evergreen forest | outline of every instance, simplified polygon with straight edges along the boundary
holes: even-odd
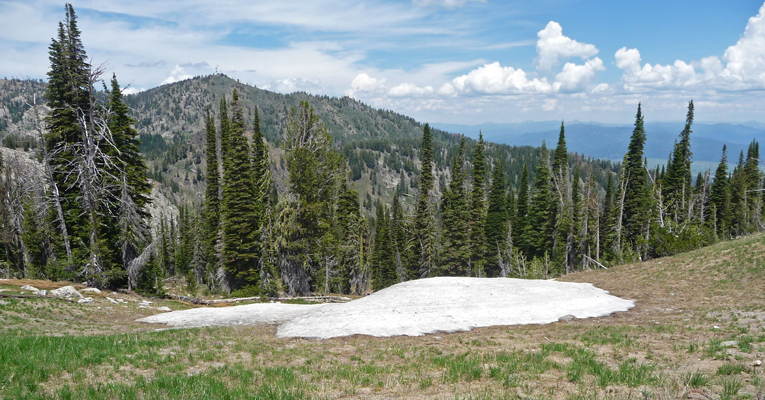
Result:
[[[630,141],[621,163],[594,159],[567,150],[565,122],[561,122],[557,143],[540,143],[540,148],[501,145],[441,131],[389,110],[377,110],[349,98],[272,93],[236,82],[221,74],[199,77],[125,97],[116,76],[107,76],[105,66],[89,64],[73,7],[69,4],[49,47],[48,82],[4,80],[0,92],[5,118],[0,119],[3,146],[0,181],[1,266],[4,277],[84,281],[95,287],[122,288],[162,297],[164,278],[185,278],[189,290],[245,296],[309,295],[313,293],[367,294],[404,281],[437,276],[503,277],[545,279],[577,271],[672,255],[765,229],[765,179],[757,140],[731,159],[723,146],[717,168],[692,175],[694,104],[689,100],[684,124],[665,164],[648,166],[644,116],[638,104]]]

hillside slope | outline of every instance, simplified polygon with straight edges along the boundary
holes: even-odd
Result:
[[[81,304],[32,295],[19,288],[26,283],[41,289],[55,289],[67,283],[21,280],[0,280],[0,351],[7,367],[0,370],[0,397],[71,397],[109,399],[128,393],[137,398],[167,397],[182,398],[242,398],[257,393],[259,397],[300,398],[561,398],[760,399],[765,391],[761,368],[765,347],[765,235],[759,234],[657,260],[571,274],[559,280],[591,283],[618,296],[636,300],[636,307],[610,316],[544,324],[476,328],[468,332],[377,338],[363,335],[325,340],[299,340],[276,337],[276,326],[240,326],[155,332],[156,326],[138,323],[135,319],[159,313],[160,305],[178,311],[192,306],[171,300],[144,299],[132,294],[114,292],[88,293],[93,302]]]
[[[341,151],[349,162],[349,173],[366,213],[372,214],[376,204],[389,203],[397,192],[406,206],[412,206],[419,184],[419,151],[423,124],[409,117],[387,110],[375,109],[349,97],[312,96],[305,93],[279,94],[240,83],[221,74],[190,79],[162,86],[134,95],[125,96],[125,102],[129,105],[142,141],[141,150],[150,168],[150,178],[160,183],[164,194],[176,204],[199,204],[204,193],[206,162],[204,147],[204,114],[207,107],[216,115],[221,98],[225,96],[229,99],[234,87],[239,91],[246,119],[251,128],[255,107],[259,109],[262,130],[271,149],[271,167],[277,189],[282,193],[286,188],[286,171],[281,146],[290,110],[304,100],[308,101],[326,125],[334,140],[334,147]],[[6,147],[34,149],[36,145],[32,129],[32,115],[28,105],[34,98],[43,99],[46,84],[40,81],[14,80],[0,80],[0,133],[0,138]],[[486,144],[490,165],[502,158],[508,182],[518,188],[523,163],[528,163],[533,182],[541,139],[529,146],[513,146],[491,143]],[[433,133],[436,192],[438,198],[450,179],[450,165],[459,144],[460,136],[435,129]],[[592,172],[601,187],[605,187],[609,172],[619,172],[619,165],[580,156],[571,158],[570,164],[579,166],[583,177]],[[467,160],[471,159],[476,140],[467,139]],[[547,141],[548,147],[554,147],[556,139]],[[472,168],[468,162],[468,177]]]

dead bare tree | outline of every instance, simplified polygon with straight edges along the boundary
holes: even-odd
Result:
[[[36,101],[36,96],[34,96],[32,104],[34,128],[40,141],[41,149],[43,173],[47,184],[50,189],[50,200],[56,213],[56,221],[63,241],[68,263],[72,264],[72,251],[65,218],[61,204],[61,195],[58,186],[54,177],[54,171],[51,165],[51,157],[49,153],[45,136],[39,113],[39,107]]]

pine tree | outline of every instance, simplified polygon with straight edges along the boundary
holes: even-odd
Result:
[[[421,149],[421,165],[420,190],[415,211],[415,234],[414,257],[417,262],[408,273],[410,279],[429,276],[435,267],[435,225],[432,192],[434,183],[433,170],[433,149],[431,131],[427,122],[423,129],[423,135]]]
[[[611,247],[608,242],[608,238],[613,228],[612,222],[613,206],[613,181],[612,174],[608,172],[608,178],[603,206],[600,223],[600,237],[603,244],[603,255],[608,259],[612,258],[609,250]]]
[[[529,193],[529,182],[528,165],[524,162],[516,204],[516,210],[512,224],[512,237],[514,238],[515,246],[521,250],[524,254],[528,255],[529,249],[526,239],[526,234],[528,227]]]
[[[528,247],[528,255],[530,258],[537,257],[542,257],[550,250],[552,238],[550,222],[551,204],[551,196],[549,162],[549,153],[544,141],[539,153],[539,160],[537,165],[536,178],[530,204],[528,216],[529,222],[524,241]]]
[[[516,207],[516,199],[514,189],[512,185],[509,185],[506,199],[506,203],[508,223],[512,224],[515,219]]]
[[[506,190],[504,168],[501,160],[497,160],[493,170],[492,177],[491,187],[489,195],[488,208],[484,224],[486,244],[485,247],[487,249],[485,270],[487,276],[491,277],[500,276],[501,270],[499,264],[498,255],[505,251],[504,250],[506,240],[508,220],[506,200]]]
[[[149,228],[146,221],[150,216],[146,208],[150,201],[151,186],[148,181],[146,165],[139,150],[138,133],[133,127],[135,120],[129,116],[129,110],[123,100],[122,92],[116,76],[112,75],[109,107],[111,114],[108,122],[114,146],[105,146],[107,154],[111,156],[114,163],[103,167],[111,171],[104,175],[108,181],[107,187],[110,191],[110,209],[106,228],[107,242],[118,243],[121,248],[120,258],[122,269],[117,275],[125,274],[131,262],[138,257],[149,236]]]
[[[447,191],[444,195],[443,223],[444,227],[443,263],[442,261],[443,274],[451,276],[465,276],[468,272],[470,256],[468,244],[469,211],[467,207],[467,198],[465,192],[465,174],[464,170],[465,154],[465,139],[463,135],[458,153],[455,157],[452,166],[452,177]]]
[[[218,268],[220,261],[217,246],[219,236],[220,228],[219,170],[218,165],[218,136],[215,129],[213,117],[209,114],[209,108],[206,112],[205,122],[206,130],[206,162],[207,160],[205,202],[204,213],[205,217],[204,240],[204,247],[205,263],[208,276],[212,276]]]
[[[479,141],[475,148],[472,162],[473,166],[473,174],[471,198],[470,236],[471,258],[471,271],[468,273],[474,276],[480,276],[484,273],[486,248],[485,231],[485,184],[486,176],[485,145],[481,132],[479,133]]]
[[[565,137],[565,129],[564,124],[562,121],[557,145],[554,154],[551,173],[555,176],[567,179],[568,155]]]
[[[663,183],[662,191],[666,199],[665,204],[675,223],[680,223],[686,219],[686,215],[687,203],[692,194],[691,189],[691,164],[692,154],[690,148],[690,138],[691,128],[694,117],[694,109],[693,100],[689,103],[685,127],[680,135],[680,141],[676,142]]]
[[[290,294],[310,292],[310,283],[323,282],[323,278],[319,279],[318,274],[325,270],[316,263],[322,258],[334,256],[326,253],[327,248],[317,245],[325,235],[332,234],[335,199],[339,183],[345,176],[342,156],[331,148],[332,139],[326,127],[306,101],[301,101],[298,108],[291,110],[287,123],[286,152],[287,168],[289,172],[288,181],[289,197],[277,207],[281,214],[276,224],[277,238],[282,278]]]
[[[258,250],[259,216],[253,202],[255,195],[253,186],[252,167],[250,160],[249,146],[245,137],[246,124],[236,88],[233,93],[231,106],[232,110],[232,116],[227,139],[227,152],[223,156],[225,173],[224,177],[222,206],[223,246],[222,255],[224,268],[233,278],[233,288],[237,289],[247,286],[257,287],[259,277],[258,258]]]
[[[646,136],[643,124],[643,117],[640,103],[636,116],[635,126],[625,158],[623,169],[624,201],[624,207],[622,221],[624,228],[624,236],[636,251],[638,244],[642,241],[648,219],[648,202],[647,173],[644,167],[644,148]]]
[[[562,273],[564,268],[568,271],[573,258],[571,251],[573,247],[573,240],[575,229],[575,214],[577,210],[575,202],[571,197],[572,190],[568,175],[568,154],[565,139],[565,128],[562,121],[557,145],[554,153],[551,172],[551,189],[553,198],[550,204],[551,208],[549,225],[552,229],[552,259],[555,269],[554,273]],[[573,184],[575,186],[577,181],[575,176]]]
[[[382,206],[377,208],[377,213],[374,242],[371,257],[373,265],[372,266],[374,272],[373,289],[377,291],[385,288],[397,283],[396,274],[395,255],[391,241],[390,228],[390,222],[387,214]]]
[[[89,85],[89,74],[90,66],[87,62],[87,56],[82,43],[75,13],[70,3],[65,5],[66,16],[64,21],[59,23],[57,38],[52,40],[49,50],[50,69],[48,73],[48,84],[46,88],[47,105],[51,110],[46,119],[48,133],[45,138],[49,153],[54,155],[50,161],[56,188],[60,191],[60,198],[66,227],[74,256],[81,262],[86,255],[88,249],[83,249],[81,245],[89,242],[86,215],[82,213],[80,200],[81,192],[76,180],[76,174],[70,174],[71,165],[76,159],[72,146],[81,142],[82,138],[80,116],[87,124],[90,114]],[[72,273],[75,266],[71,264],[66,267]]]

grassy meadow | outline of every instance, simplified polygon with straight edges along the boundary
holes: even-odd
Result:
[[[433,334],[420,337],[377,338],[357,335],[320,341],[275,338],[275,327],[269,326],[158,330],[159,326],[137,323],[135,319],[156,313],[159,305],[182,310],[192,305],[168,300],[144,299],[130,293],[100,293],[88,304],[38,297],[26,297],[19,288],[26,283],[41,288],[56,288],[67,283],[0,279],[0,399],[337,399],[441,398],[445,399],[584,398],[625,399],[762,399],[765,394],[765,376],[757,362],[765,358],[765,235],[756,235],[675,256],[636,264],[572,274],[560,280],[592,283],[616,295],[638,301],[635,309],[606,317],[540,325],[489,327],[466,332]],[[115,305],[105,297],[123,300]]]

